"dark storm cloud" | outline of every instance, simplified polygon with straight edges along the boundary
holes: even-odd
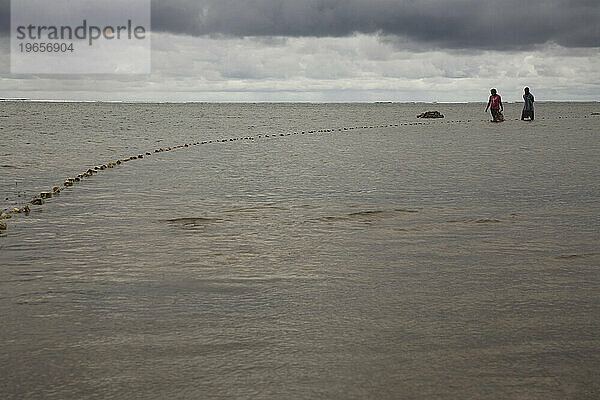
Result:
[[[5,35],[9,32],[10,24],[10,0],[0,0],[0,35]]]
[[[418,42],[446,48],[474,48],[491,49],[524,48],[533,45],[552,42],[569,47],[594,47],[600,45],[600,9],[597,0],[507,0],[492,2],[477,0],[203,0],[196,1],[186,0],[157,1],[153,2],[153,30],[198,36],[218,34],[238,36],[344,36],[356,33],[376,33],[403,36]]]
[[[553,42],[566,47],[600,47],[600,7],[597,0],[506,0],[491,2],[476,0],[153,0],[152,5],[153,30],[194,36],[213,35],[242,36],[289,36],[339,37],[360,33],[379,33],[385,36],[398,36],[427,46],[455,49],[521,49],[549,42]],[[9,0],[0,0],[0,34],[6,34],[10,23]]]

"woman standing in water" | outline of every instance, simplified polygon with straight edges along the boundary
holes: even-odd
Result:
[[[491,89],[491,94],[485,111],[487,112],[490,108],[494,123],[495,122],[499,122],[504,119],[501,118],[503,109],[503,105],[501,100],[501,96],[497,94],[497,89]]]
[[[523,97],[524,101],[525,101],[524,106],[522,113],[522,120],[525,120],[525,118],[530,118],[530,122],[534,120],[534,96],[530,93],[530,89],[527,87],[524,88],[524,93]]]

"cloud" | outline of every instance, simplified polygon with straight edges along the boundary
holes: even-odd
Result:
[[[10,26],[10,0],[0,0],[0,35],[5,35],[9,32]]]
[[[418,43],[422,46],[452,49],[528,49],[541,44],[552,42],[567,47],[600,47],[600,10],[597,0],[504,0],[493,3],[479,0],[168,0],[152,0],[152,23],[154,31],[194,36],[216,36],[221,35],[237,37],[253,36],[266,37],[338,37],[351,36],[356,33],[388,35],[399,37],[397,44],[405,41]],[[7,34],[10,21],[10,0],[0,0],[0,34]]]
[[[260,38],[220,38],[184,36],[163,33],[153,35],[153,74],[146,76],[86,76],[58,77],[0,76],[0,97],[18,97],[47,99],[110,100],[229,101],[480,101],[486,100],[489,87],[498,87],[506,101],[519,101],[524,85],[530,86],[539,100],[597,100],[600,87],[600,72],[596,67],[600,61],[600,53],[593,51],[549,45],[528,52],[487,50],[477,52],[438,50],[414,52],[399,48],[373,35],[359,34],[347,37],[329,38],[302,37],[265,41]]]
[[[597,1],[532,0],[523,4],[510,0],[487,5],[480,1],[425,0],[221,0],[215,1],[157,0],[153,3],[152,74],[140,76],[67,75],[63,76],[22,76],[9,74],[9,41],[0,37],[0,97],[20,97],[44,99],[111,100],[226,101],[479,101],[491,86],[498,87],[507,100],[519,100],[523,85],[530,85],[538,98],[549,100],[597,100],[600,92],[600,56],[598,38],[599,29]],[[8,0],[0,0],[0,33],[8,15]]]
[[[153,30],[195,36],[220,34],[234,36],[340,37],[360,33],[377,33],[402,37],[425,45],[455,49],[473,48],[478,49],[504,49],[527,48],[531,46],[552,42],[568,47],[600,47],[600,8],[595,0],[505,0],[493,3],[476,0],[225,0],[184,0],[158,1],[152,2]]]

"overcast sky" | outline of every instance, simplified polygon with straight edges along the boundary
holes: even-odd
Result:
[[[221,101],[485,101],[490,87],[497,87],[505,100],[514,101],[520,98],[523,86],[529,85],[538,100],[600,100],[600,8],[597,0],[504,0],[493,2],[478,0],[155,0],[152,5],[152,74],[137,76],[20,76],[10,74],[9,41],[10,8],[8,0],[0,0],[0,97],[46,99],[92,100]]]

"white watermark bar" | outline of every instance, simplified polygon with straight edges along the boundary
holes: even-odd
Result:
[[[16,74],[149,74],[151,70],[151,9],[150,0],[11,0],[11,73]]]

